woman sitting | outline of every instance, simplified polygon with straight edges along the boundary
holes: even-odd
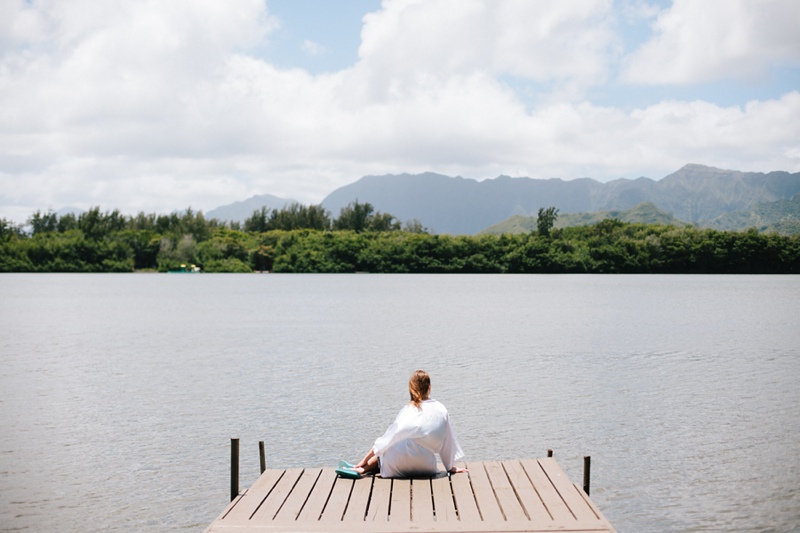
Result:
[[[352,466],[345,464],[337,471],[340,475],[354,477],[377,471],[385,478],[432,476],[438,473],[436,457],[438,453],[446,470],[451,473],[466,472],[464,468],[458,468],[454,465],[465,457],[451,426],[447,410],[444,405],[430,397],[430,377],[427,372],[420,370],[413,373],[409,381],[410,403],[402,408],[393,423],[381,437],[376,440],[373,446],[360,462]]]

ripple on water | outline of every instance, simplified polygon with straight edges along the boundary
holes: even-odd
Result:
[[[268,464],[276,467],[319,466],[362,455],[407,400],[405,382],[412,369],[427,368],[433,376],[433,395],[447,405],[469,460],[541,457],[550,447],[572,480],[581,480],[583,455],[592,455],[592,497],[619,531],[800,530],[800,426],[798,314],[800,281],[797,277],[679,276],[0,276],[0,323],[12,325],[0,331],[0,498],[3,529],[78,531],[91,522],[98,530],[200,530],[224,508],[228,494],[229,437],[242,438],[242,485],[252,484],[258,473],[257,441],[266,440]]]

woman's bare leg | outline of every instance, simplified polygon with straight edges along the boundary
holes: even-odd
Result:
[[[354,470],[362,474],[373,472],[379,469],[378,461],[378,457],[374,453],[371,448],[369,451],[361,461],[354,466]]]

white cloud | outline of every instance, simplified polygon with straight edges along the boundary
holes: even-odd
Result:
[[[584,0],[575,2],[510,0],[499,2],[487,2],[479,0],[386,0],[381,11],[366,16],[359,53],[363,67],[372,74],[373,90],[385,95],[420,73],[442,77],[483,72],[497,76],[508,75],[541,82],[564,82],[576,81],[583,85],[598,83],[606,76],[607,51],[612,42],[610,0]]]
[[[232,55],[261,41],[274,25],[259,0],[240,0],[234,4],[185,0],[181,2],[75,2],[43,1],[31,5],[15,4],[2,38],[12,43],[0,55],[0,99],[10,105],[0,106],[0,172],[56,174],[60,165],[72,160],[100,161],[125,155],[148,157],[179,156],[203,146],[204,135],[199,127],[207,118],[205,111],[190,105],[223,76]],[[19,27],[46,27],[46,31],[21,31]],[[89,173],[90,164],[82,172]]]
[[[305,53],[311,56],[318,56],[323,54],[326,52],[326,48],[322,45],[311,40],[307,39],[303,41],[302,48]]]
[[[692,84],[727,79],[756,79],[767,74],[769,67],[788,65],[794,67],[800,66],[800,32],[797,27],[800,20],[800,2],[793,0],[764,0],[756,2],[748,0],[676,0],[671,7],[661,13],[654,23],[655,35],[629,58],[622,78],[628,82],[646,84]]]
[[[583,100],[583,90],[606,79],[617,38],[611,33],[613,14],[609,2],[480,2],[476,0],[387,0],[380,12],[365,17],[359,61],[348,70],[315,76],[301,69],[279,69],[251,53],[277,27],[261,0],[146,2],[115,1],[72,3],[53,1],[2,4],[0,35],[0,157],[0,216],[24,217],[36,210],[69,206],[154,212],[191,207],[206,210],[257,194],[267,193],[317,203],[328,193],[367,174],[434,171],[478,179],[504,174],[537,177],[660,177],[690,161],[738,169],[799,171],[800,95],[797,91],[773,99],[726,107],[703,101],[666,101],[628,111]],[[504,81],[508,76],[532,81],[535,91],[542,84],[551,94],[531,107]],[[647,6],[637,6],[637,18],[653,15]]]

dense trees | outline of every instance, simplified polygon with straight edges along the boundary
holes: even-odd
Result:
[[[128,272],[141,269],[172,270],[183,264],[196,264],[207,272],[241,272],[262,271],[285,272],[528,273],[800,273],[800,236],[789,237],[752,231],[732,232],[664,225],[624,223],[610,218],[596,224],[556,229],[546,223],[530,234],[465,236],[429,235],[417,220],[400,229],[400,223],[389,214],[376,213],[371,205],[355,202],[343,209],[336,221],[320,206],[291,205],[281,210],[258,210],[245,222],[243,231],[238,226],[205,219],[201,213],[190,210],[180,213],[126,217],[115,211],[103,213],[97,207],[79,216],[36,212],[30,217],[26,230],[0,218],[0,272]],[[539,219],[554,221],[558,211],[543,210]]]
[[[351,230],[356,232],[371,231],[395,231],[400,229],[400,223],[391,215],[379,212],[375,213],[372,205],[368,203],[360,203],[356,201],[341,209],[340,215],[333,225],[333,230]]]
[[[298,203],[293,203],[280,210],[271,210],[265,206],[255,211],[252,216],[246,219],[244,225],[244,231],[263,233],[267,231],[278,230],[310,229],[323,230],[330,229],[331,221],[328,211],[319,205],[304,206]]]

